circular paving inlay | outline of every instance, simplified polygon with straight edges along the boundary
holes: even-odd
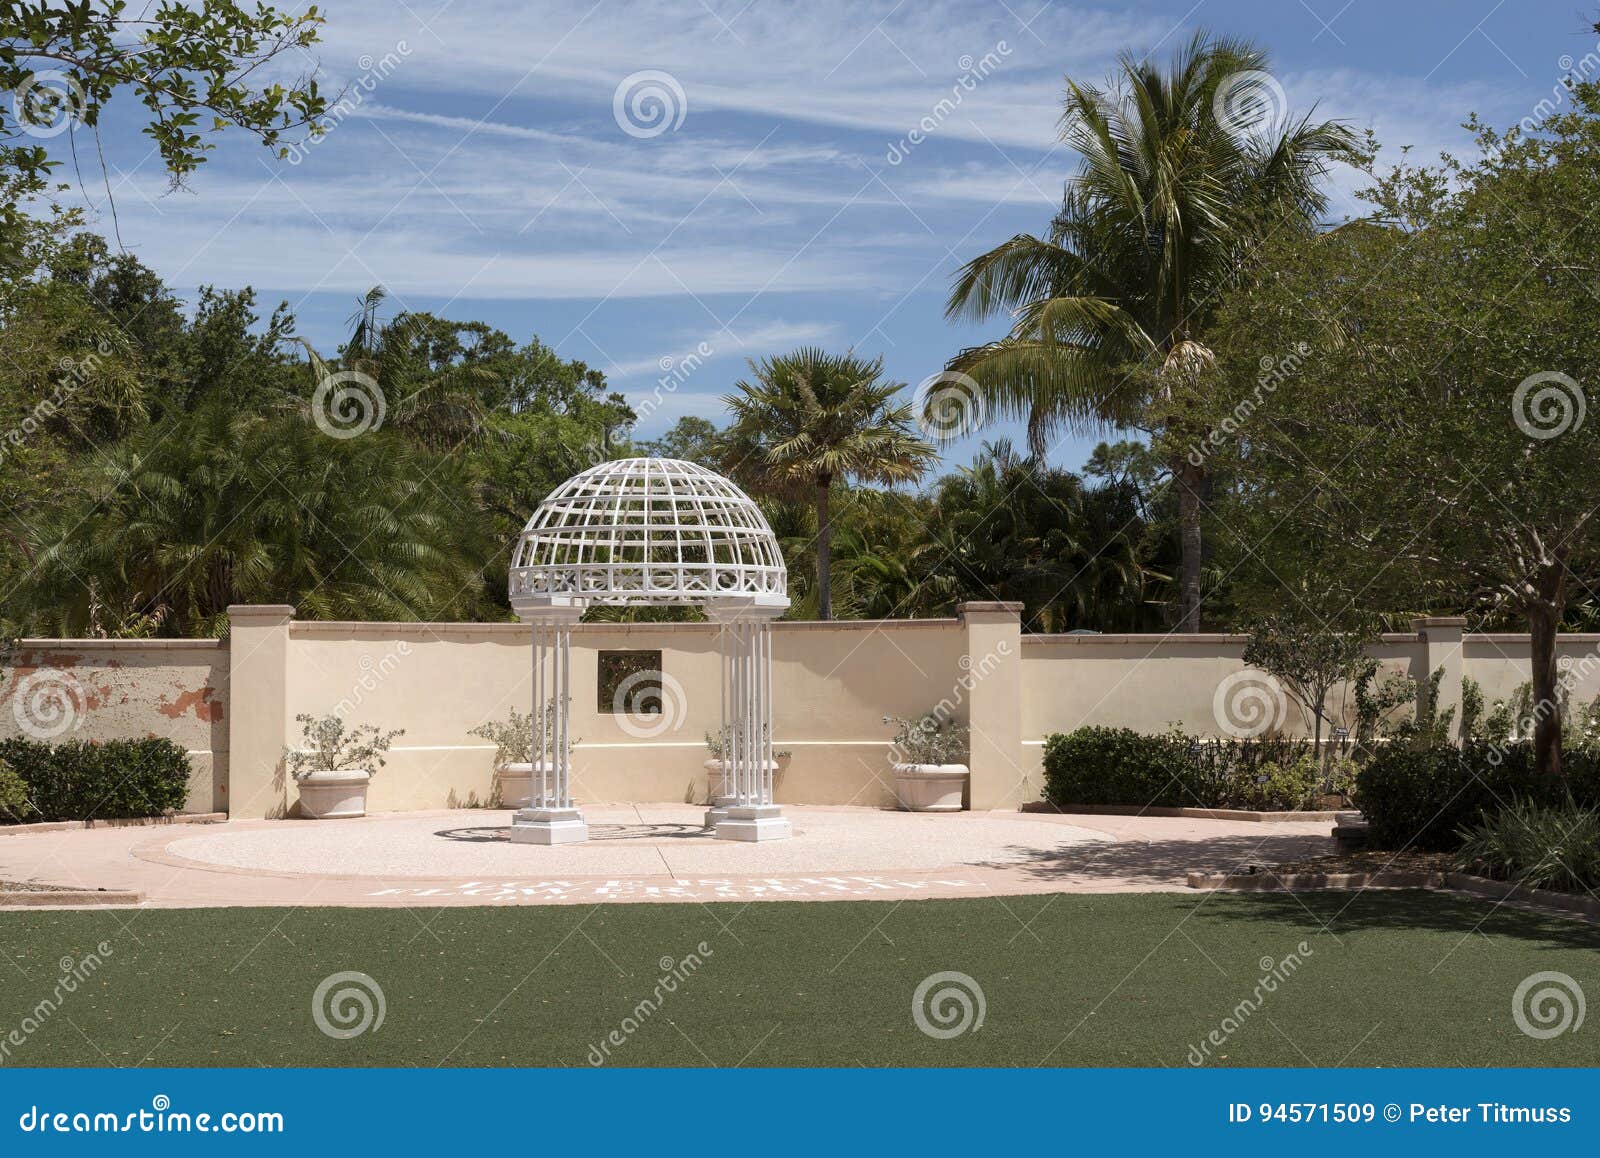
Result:
[[[795,834],[791,839],[759,844],[716,840],[700,826],[701,809],[683,805],[597,807],[585,809],[591,840],[580,844],[545,846],[512,843],[508,838],[511,812],[481,810],[421,815],[399,813],[345,821],[284,821],[261,827],[178,838],[165,845],[170,855],[223,869],[332,876],[448,878],[489,875],[691,875],[919,871],[982,866],[1022,866],[1059,857],[1067,848],[1112,839],[1101,832],[1023,816],[945,815],[863,810],[789,808]]]

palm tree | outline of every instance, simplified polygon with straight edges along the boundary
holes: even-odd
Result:
[[[457,324],[426,313],[403,312],[386,322],[379,316],[388,291],[377,285],[360,298],[356,310],[348,320],[350,335],[341,350],[337,369],[362,374],[381,392],[385,423],[434,450],[446,450],[482,435],[486,426],[486,396],[498,392],[498,375],[474,358],[474,352],[462,337],[481,338],[488,328],[477,323]],[[321,381],[336,370],[305,338],[294,338],[308,353],[312,374]]]
[[[481,517],[472,503],[469,472],[455,456],[431,454],[397,433],[377,430],[350,440],[332,440],[295,415],[242,413],[224,395],[214,395],[191,412],[143,429],[107,453],[83,463],[73,485],[97,499],[95,518],[83,519],[69,506],[40,535],[31,577],[10,600],[33,625],[69,636],[92,623],[96,603],[111,606],[124,618],[154,618],[165,634],[214,635],[223,632],[230,603],[294,601],[304,618],[424,619],[476,614],[482,586],[479,562],[489,551]],[[80,577],[97,576],[93,590]]]
[[[1166,432],[1183,447],[1182,394],[1199,387],[1214,359],[1203,339],[1221,293],[1240,278],[1253,245],[1273,229],[1311,229],[1326,203],[1322,182],[1332,161],[1349,155],[1356,138],[1339,123],[1274,117],[1275,82],[1270,82],[1266,53],[1244,41],[1212,37],[1202,30],[1163,68],[1124,55],[1105,89],[1068,81],[1062,136],[1083,157],[1047,239],[1021,234],[961,267],[946,308],[950,318],[985,319],[1004,311],[1016,320],[1004,339],[960,352],[948,366],[975,379],[992,416],[1026,418],[1035,455],[1059,429],[1106,426]],[[1177,487],[1182,555],[1179,630],[1200,631],[1202,548],[1200,518],[1206,470],[1176,453],[1168,465]]]
[[[816,348],[805,348],[750,364],[754,382],[741,380],[725,401],[734,417],[725,439],[723,458],[728,469],[755,491],[781,498],[809,500],[815,507],[817,530],[817,617],[832,619],[830,579],[832,529],[830,502],[834,486],[852,482],[890,484],[918,479],[937,453],[913,431],[912,405],[896,400],[904,384],[882,379],[882,359],[867,360],[850,353],[833,355]]]
[[[1116,484],[1090,488],[1075,474],[1017,454],[1008,440],[984,444],[972,464],[940,479],[933,495],[933,510],[927,522],[939,547],[937,572],[967,598],[1016,600],[1024,603],[1024,622],[1030,630],[1058,631],[1080,626],[1110,631],[1141,630],[1148,626],[1144,592],[1150,575],[1142,555],[1143,524],[1129,488]]]

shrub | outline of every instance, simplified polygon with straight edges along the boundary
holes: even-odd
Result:
[[[1600,809],[1579,806],[1571,801],[1553,806],[1521,800],[1461,830],[1460,864],[1466,870],[1500,880],[1514,881],[1532,887],[1577,892],[1600,886]]]
[[[336,715],[316,717],[301,713],[295,717],[302,726],[302,747],[285,751],[285,765],[296,779],[303,779],[314,772],[325,771],[364,770],[371,776],[385,764],[384,755],[396,737],[405,733],[403,729],[382,733],[375,726],[361,725],[346,731],[344,721]]]
[[[882,722],[895,724],[897,729],[891,743],[891,760],[895,763],[926,765],[966,764],[970,757],[967,729],[951,719],[941,719],[934,713],[927,713],[913,721],[886,716]]]
[[[1310,742],[1303,740],[1268,738],[1203,742],[1176,729],[1156,736],[1123,728],[1089,727],[1047,737],[1044,757],[1046,798],[1059,805],[1089,804],[1289,810],[1304,808],[1316,801],[1321,777]]]
[[[1125,804],[1179,806],[1193,804],[1183,787],[1187,770],[1185,747],[1172,735],[1148,735],[1126,728],[1084,727],[1067,734],[1053,734],[1046,738],[1044,753],[1046,799],[1057,804]]]
[[[24,785],[27,804],[25,820],[85,820],[154,816],[181,809],[186,802],[191,768],[186,751],[164,738],[99,742],[77,741],[54,745],[23,739],[0,740],[0,758]]]
[[[8,762],[0,759],[0,820],[8,822],[18,822],[28,819],[32,810],[30,805],[27,784]]]
[[[1520,741],[1508,744],[1465,743],[1460,749],[1444,744],[1418,746],[1397,742],[1381,746],[1357,777],[1356,801],[1369,822],[1369,843],[1376,848],[1450,851],[1461,846],[1461,832],[1518,799],[1554,807],[1570,798],[1584,807],[1600,804],[1600,759],[1584,751],[1564,753],[1564,779],[1553,781],[1536,775],[1531,742]]]
[[[1316,758],[1309,751],[1296,758],[1283,762],[1268,760],[1257,765],[1252,776],[1235,777],[1233,788],[1237,802],[1230,806],[1261,811],[1301,810],[1313,807],[1320,793],[1322,778]]]
[[[533,717],[531,712],[526,714],[512,710],[507,721],[490,721],[471,730],[468,734],[485,739],[496,745],[495,767],[498,771],[513,763],[531,763],[534,738]]]

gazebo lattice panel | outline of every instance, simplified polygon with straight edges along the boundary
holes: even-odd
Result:
[[[509,590],[514,601],[520,596],[563,596],[612,605],[664,605],[703,604],[716,597],[747,595],[786,599],[787,579],[783,556],[759,507],[732,482],[697,464],[680,460],[635,458],[600,464],[569,479],[546,498],[522,532],[512,561]]]

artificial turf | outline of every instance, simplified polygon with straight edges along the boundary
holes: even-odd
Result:
[[[1557,970],[1600,997],[1600,930],[1585,924],[1425,892],[1276,895],[1063,895],[951,901],[624,905],[386,910],[338,908],[29,912],[0,913],[0,943],[10,980],[0,990],[0,1046],[54,989],[65,959],[80,960],[103,940],[112,953],[2,1059],[8,1065],[587,1065],[615,1030],[606,1065],[1181,1065],[1302,941],[1311,952],[1203,1059],[1206,1065],[1600,1065],[1600,1023],[1542,1041],[1522,1033],[1512,1016],[1512,993],[1529,974]],[[312,1018],[312,996],[322,978],[344,970],[368,974],[384,992],[383,1023],[348,1040],[327,1037]],[[983,991],[983,1024],[943,1040],[922,1032],[912,1018],[912,997],[922,979],[945,970],[969,975]],[[641,1015],[639,1004],[703,942],[702,965]]]

